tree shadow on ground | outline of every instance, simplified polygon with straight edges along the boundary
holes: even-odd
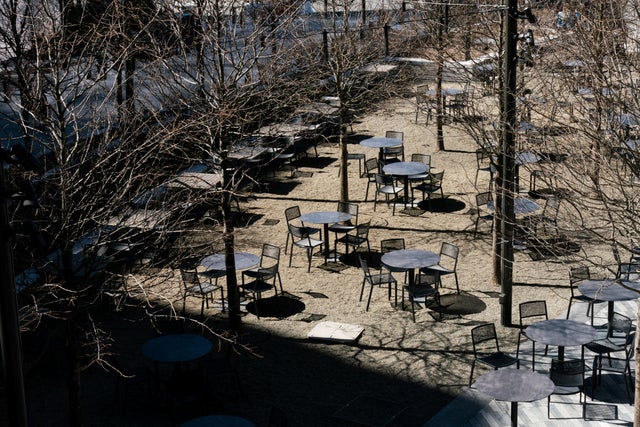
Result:
[[[289,294],[285,294],[252,301],[246,305],[246,309],[248,312],[261,317],[269,317],[283,319],[294,315],[303,312],[307,306],[296,296]]]
[[[323,169],[327,167],[337,161],[337,158],[331,157],[321,157],[307,156],[294,161],[293,164],[296,167],[304,167],[318,169]]]
[[[419,208],[424,211],[442,213],[451,213],[460,211],[466,208],[466,204],[459,200],[452,198],[446,197],[444,198],[433,198],[422,201],[418,204]]]
[[[430,304],[429,307],[432,311],[444,316],[453,316],[458,317],[473,314],[480,313],[486,309],[486,304],[479,298],[473,295],[462,293],[460,294],[455,293],[451,294],[440,295],[439,303]]]

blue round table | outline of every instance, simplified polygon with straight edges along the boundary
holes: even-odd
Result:
[[[384,148],[397,147],[403,145],[403,141],[399,139],[394,138],[380,137],[372,137],[362,140],[360,143],[360,145],[372,148],[379,148],[379,160],[381,163],[384,158]]]
[[[395,162],[387,164],[383,167],[383,171],[387,174],[401,177],[403,178],[404,192],[404,206],[407,207],[407,203],[409,199],[409,177],[427,173],[429,171],[429,167],[425,163],[419,162]],[[413,205],[413,199],[410,204]]]
[[[339,223],[351,220],[352,216],[351,214],[345,212],[335,211],[320,211],[318,212],[314,212],[306,213],[300,216],[300,221],[304,223],[321,224],[323,225],[323,230],[325,238],[325,262],[330,256],[330,251],[331,253],[329,238],[329,225],[332,224]],[[337,253],[336,258],[337,260]]]
[[[260,257],[251,253],[245,252],[234,252],[235,268],[237,270],[242,270],[250,268],[254,266],[260,262]],[[202,266],[211,271],[222,271],[226,270],[225,256],[224,252],[216,254],[210,255],[202,259],[201,264]]]
[[[180,425],[180,427],[255,427],[254,423],[246,419],[237,416],[229,415],[211,415],[190,420]]]
[[[146,342],[142,347],[142,352],[144,356],[155,362],[170,363],[179,363],[193,361],[205,355],[211,350],[212,346],[211,341],[201,336],[192,334],[169,334],[154,338]]]

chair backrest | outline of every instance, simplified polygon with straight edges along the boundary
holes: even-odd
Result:
[[[550,196],[546,199],[543,211],[543,215],[547,218],[555,220],[558,216],[560,204],[560,199],[554,196]]]
[[[367,221],[367,222],[357,225],[356,230],[356,235],[361,238],[364,239],[368,239],[368,235],[370,228],[370,221]]]
[[[492,193],[488,191],[489,192],[484,192],[476,194],[476,203],[478,210],[482,207],[487,207],[488,203],[493,200],[492,199]]]
[[[308,228],[303,226],[299,226],[292,224],[288,224],[289,233],[293,236],[302,239],[310,239]]]
[[[285,214],[286,220],[288,223],[293,220],[299,218],[301,215],[301,213],[298,205],[285,209]]]
[[[393,147],[384,147],[383,150],[383,154],[386,158],[388,156],[392,157],[395,157],[402,156],[404,152],[404,147],[402,144],[401,146]]]
[[[452,270],[456,269],[459,252],[459,247],[453,244],[446,242],[442,242],[440,252],[441,263],[443,262],[443,258],[445,258],[445,263],[447,262],[446,259],[449,259],[453,264]]]
[[[391,138],[398,139],[402,141],[404,141],[404,132],[398,131],[386,131],[385,136],[387,138]]]
[[[377,173],[378,169],[378,159],[374,157],[370,158],[365,161],[365,169],[367,174],[370,174]]]
[[[375,176],[376,183],[378,187],[379,188],[383,186],[390,185],[394,185],[394,179],[392,175],[388,175],[382,174],[377,173]]]
[[[495,328],[495,324],[491,323],[486,323],[488,324],[479,325],[472,328],[471,333],[474,356],[483,353],[485,354],[500,351]]]
[[[612,318],[610,327],[609,338],[612,339],[617,339],[623,342],[627,345],[629,344],[629,337],[631,336],[632,328],[632,319],[618,312],[614,312]]]
[[[338,202],[337,211],[351,214],[352,217],[350,221],[352,224],[357,225],[358,221],[358,216],[359,208],[358,204],[350,202]]]
[[[557,387],[575,387],[581,389],[584,384],[584,380],[585,366],[584,359],[578,359],[562,360],[552,359],[551,367],[549,373],[550,378]]]
[[[200,286],[200,283],[197,271],[194,269],[182,267],[181,266],[180,271],[182,280],[184,288],[188,288],[192,286]]]
[[[262,247],[261,259],[260,264],[261,267],[271,267],[275,264],[277,265],[279,262],[281,249],[277,246],[268,243],[264,243]]]
[[[414,162],[419,162],[425,164],[425,165],[430,166],[431,159],[431,155],[428,154],[414,153],[411,156],[411,161]]]
[[[367,261],[361,256],[363,255],[358,255],[360,265],[364,273],[366,279],[369,280],[370,280],[371,276],[371,274]]]
[[[390,239],[385,239],[381,241],[381,253],[384,254],[392,251],[405,249],[405,243],[404,238],[392,238]]]
[[[431,178],[430,180],[433,187],[440,187],[442,184],[444,174],[444,170],[440,172],[434,173],[431,174]]]
[[[519,322],[521,328],[525,327],[536,321],[543,320],[548,320],[548,315],[547,310],[546,301],[542,300],[532,301],[524,302],[519,305]]]
[[[477,164],[478,168],[486,167],[490,165],[491,163],[491,157],[490,153],[487,152],[487,150],[481,148],[476,150],[476,156]]]
[[[590,279],[590,271],[588,266],[576,266],[570,268],[569,275],[569,279],[571,291],[571,295],[575,297],[575,289],[577,284],[582,281]]]

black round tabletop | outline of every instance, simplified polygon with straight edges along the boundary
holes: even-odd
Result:
[[[554,384],[548,376],[528,370],[520,369],[501,369],[488,372],[477,379],[475,386],[477,390],[499,401],[520,402],[530,402],[542,399],[550,395],[554,389]]]
[[[180,425],[180,427],[255,427],[254,423],[246,419],[237,416],[229,415],[210,415],[190,420]]]
[[[321,224],[328,224],[347,221],[351,219],[352,215],[348,213],[344,212],[334,211],[322,211],[318,212],[314,212],[306,213],[300,216],[299,220],[306,223]]]
[[[395,147],[403,145],[403,141],[399,139],[394,138],[380,137],[372,137],[362,140],[360,143],[360,145],[372,148],[380,148]]]
[[[537,342],[549,345],[561,347],[568,346],[581,346],[597,339],[597,333],[596,329],[587,324],[567,319],[551,319],[537,322],[530,325],[524,331],[526,336],[530,339]]]
[[[626,301],[636,299],[640,297],[640,283],[629,281],[603,280],[585,280],[577,287],[580,293],[592,299],[603,301]]]
[[[383,171],[388,174],[392,175],[401,176],[408,176],[421,174],[426,173],[429,169],[427,165],[421,162],[396,162],[385,165],[383,168]]]
[[[433,252],[425,250],[409,249],[403,249],[389,252],[382,255],[381,260],[382,263],[387,266],[394,269],[401,269],[410,270],[418,268],[422,268],[432,266],[436,264],[440,261],[440,256]]]
[[[250,268],[254,266],[260,262],[260,257],[251,253],[245,252],[234,252],[235,266],[235,270],[242,270]],[[202,259],[201,264],[204,267],[208,270],[219,271],[226,269],[225,254],[220,253],[216,254],[210,255]]]
[[[142,347],[142,352],[144,356],[156,362],[171,363],[188,362],[199,358],[205,355],[211,350],[212,346],[211,341],[201,336],[192,334],[170,334],[160,336],[147,341]]]

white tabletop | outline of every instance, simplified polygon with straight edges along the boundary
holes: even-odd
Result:
[[[347,221],[351,219],[352,215],[348,213],[344,212],[334,211],[320,211],[318,212],[314,212],[306,213],[300,216],[300,221],[305,223],[320,224],[330,224],[334,223]]]
[[[260,257],[251,253],[245,252],[234,252],[235,268],[237,270],[244,270],[254,266],[260,262]],[[219,271],[226,269],[225,253],[220,253],[207,256],[201,261],[201,265],[208,270]]]
[[[402,140],[396,138],[378,137],[373,137],[362,140],[360,143],[360,145],[372,148],[378,148],[395,147],[403,145]]]

